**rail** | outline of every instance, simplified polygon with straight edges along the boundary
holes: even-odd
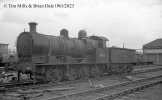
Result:
[[[48,98],[44,100],[65,100],[69,99],[69,100],[73,98],[74,96],[74,98],[78,96],[80,96],[84,97],[84,95],[86,95],[90,94],[90,95],[94,93],[100,93],[104,91],[106,91],[112,89],[116,89],[120,87],[126,86],[132,84],[141,83],[141,82],[154,80],[160,78],[161,80],[162,75],[157,75],[159,76],[155,76],[147,78],[137,80],[133,81],[127,82],[122,83],[113,85],[111,86],[103,87],[95,89],[88,90],[74,93],[61,96],[54,97],[52,98]],[[126,90],[111,94],[112,95],[108,95],[94,99],[92,100],[104,100],[105,98],[114,97],[118,96],[119,94],[121,95],[132,92],[133,91],[141,89],[142,87],[146,87],[146,85],[150,86],[148,85],[156,83],[161,83],[162,81],[162,80],[160,81],[158,80],[157,82],[152,82],[154,83],[150,82],[147,82],[150,84],[146,84],[142,86],[138,86],[134,88],[129,88],[131,89]]]
[[[11,88],[15,87],[24,86],[32,85],[43,84],[41,85],[45,84],[46,86],[46,82],[47,83],[49,82],[47,81],[35,81],[35,84],[34,83],[34,81],[29,81],[27,82],[12,83],[8,83],[0,84],[0,87]],[[145,70],[135,71],[131,74],[128,75],[135,75],[144,73],[157,71],[162,70],[162,68],[156,68],[152,69],[149,69]],[[58,82],[57,85],[69,84],[73,83],[77,83],[83,81],[88,81],[86,80],[75,80],[71,82],[68,81]],[[102,78],[101,76],[100,78]],[[55,83],[54,85],[56,85]],[[48,86],[48,84],[47,85]]]

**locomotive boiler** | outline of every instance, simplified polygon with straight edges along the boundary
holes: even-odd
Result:
[[[36,31],[36,27],[37,23],[33,22],[29,23],[30,28],[30,32],[23,32],[18,36],[17,40],[17,44],[18,60],[17,67],[15,68],[18,72],[35,74],[35,75],[52,82],[56,82],[61,80],[64,79],[74,80],[78,78],[82,78],[86,79],[90,77],[98,77],[104,73],[113,73],[122,74],[129,73],[132,71],[132,67],[135,62],[135,50],[122,48],[109,48],[106,46],[107,38],[99,36],[87,36],[87,35],[86,31],[82,30],[81,29],[78,33],[78,38],[70,38],[68,35],[68,30],[64,29],[63,28],[60,32],[60,36],[56,36],[46,35],[39,33]]]

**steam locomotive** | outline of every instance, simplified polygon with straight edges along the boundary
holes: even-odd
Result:
[[[132,49],[120,48],[113,47],[109,48],[106,46],[107,38],[99,36],[87,36],[87,34],[85,30],[80,30],[78,33],[78,38],[70,38],[68,35],[68,30],[64,29],[60,30],[60,36],[56,36],[46,35],[39,33],[36,31],[36,27],[37,23],[33,22],[29,23],[30,28],[30,32],[23,32],[18,36],[17,41],[17,46],[18,60],[17,65],[14,69],[18,71],[18,72],[27,73],[40,77],[45,80],[47,80],[53,82],[57,82],[63,80],[63,79],[74,80],[79,79],[77,78],[87,79],[90,77],[98,77],[103,74],[105,73],[110,74],[128,74],[132,72],[133,71],[133,67],[136,63],[135,55],[136,51]]]

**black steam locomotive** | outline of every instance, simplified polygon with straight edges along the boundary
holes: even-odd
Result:
[[[30,32],[23,32],[18,36],[17,41],[18,62],[16,68],[15,68],[18,72],[34,74],[36,76],[38,76],[46,80],[53,82],[61,81],[63,79],[74,80],[80,78],[86,79],[90,77],[98,77],[104,73],[113,74],[126,74],[131,73],[133,69],[133,65],[137,64],[136,63],[135,52],[136,54],[135,50],[123,48],[114,48],[116,47],[109,48],[106,46],[107,38],[98,36],[87,36],[87,35],[86,31],[82,30],[80,30],[78,34],[78,38],[70,38],[68,35],[68,30],[64,29],[63,28],[60,32],[60,36],[54,36],[46,35],[39,33],[36,31],[36,27],[37,23],[31,22],[30,24],[29,22],[30,28]]]

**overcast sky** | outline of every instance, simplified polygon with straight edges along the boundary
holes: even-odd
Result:
[[[38,23],[37,30],[40,33],[58,36],[60,29],[65,28],[69,30],[69,37],[77,37],[78,31],[82,29],[86,30],[88,35],[96,35],[103,36],[109,39],[110,46],[114,46],[123,47],[124,43],[126,48],[141,49],[143,45],[158,38],[162,38],[162,0],[1,0],[0,3],[0,43],[6,43],[10,44],[9,48],[13,48],[17,37],[23,30],[29,31],[28,23],[33,21]],[[3,5],[8,3],[15,4],[22,3],[35,4],[33,3],[40,4],[46,4],[44,3],[53,4],[60,3],[65,4],[63,3],[75,4],[74,8],[49,8],[51,9],[43,8],[37,8],[39,9],[33,8],[4,8]]]

